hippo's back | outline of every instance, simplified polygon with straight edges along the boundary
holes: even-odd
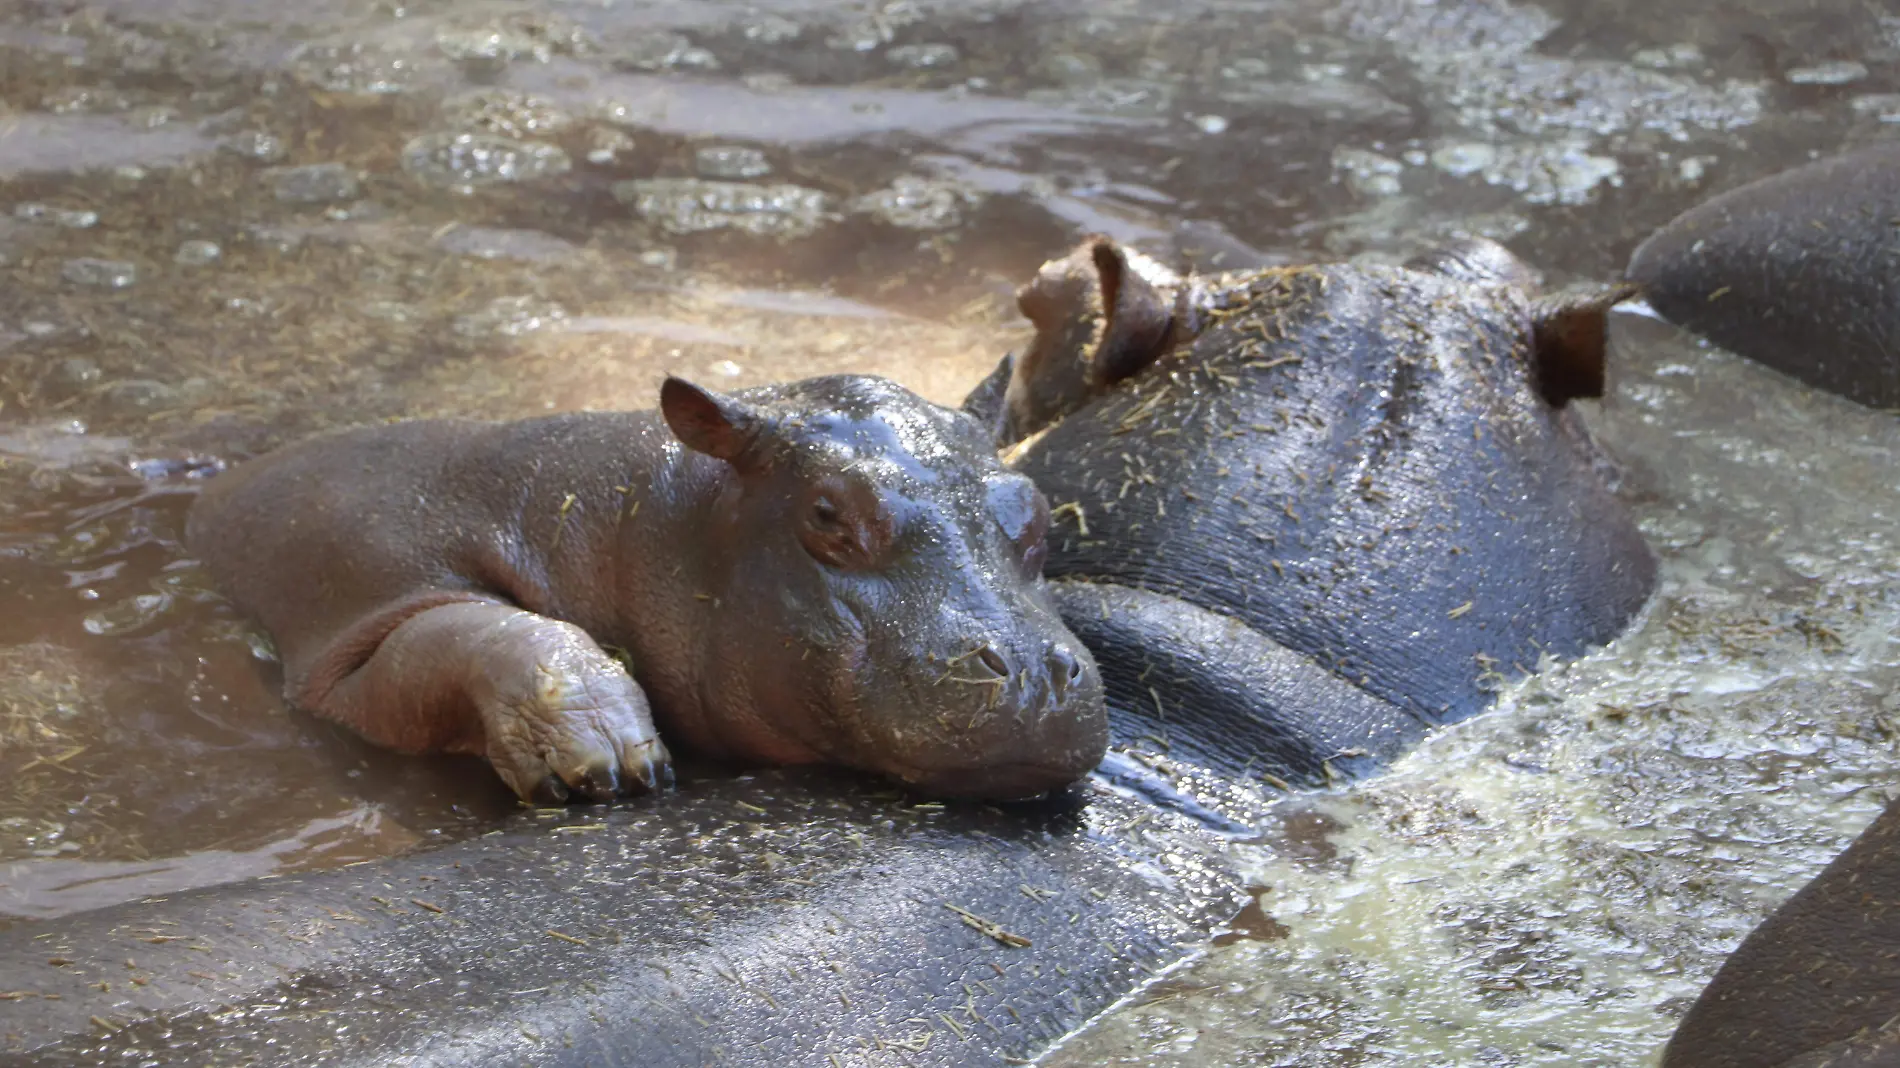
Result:
[[[1876,407],[1900,406],[1900,141],[1875,145],[1770,176],[1725,193],[1687,211],[1653,234],[1634,252],[1627,273],[1660,315],[1729,349],[1815,386]]]
[[[1421,271],[1337,266],[1267,271],[1222,292],[1199,338],[1056,426],[1027,449],[1019,466],[1042,486],[1056,512],[1048,574],[1154,590],[1237,620],[1429,723],[1461,718],[1484,707],[1497,683],[1535,668],[1542,654],[1570,655],[1615,636],[1645,601],[1654,579],[1654,559],[1602,476],[1598,457],[1574,410],[1551,408],[1528,383],[1529,307],[1518,289],[1467,286]]]

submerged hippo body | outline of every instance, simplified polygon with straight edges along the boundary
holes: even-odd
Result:
[[[480,752],[519,794],[610,796],[652,785],[666,770],[665,738],[711,758],[766,764],[826,762],[882,773],[940,795],[1023,797],[1076,780],[1102,757],[1106,734],[1096,667],[1058,618],[1039,577],[1047,505],[1026,478],[1003,469],[976,424],[879,378],[837,376],[723,396],[669,379],[659,413],[576,413],[506,424],[430,420],[354,430],[298,443],[214,479],[190,515],[188,541],[226,593],[273,636],[285,666],[287,698],[396,750]]]
[[[1634,253],[1627,272],[1659,315],[1722,346],[1815,386],[1875,407],[1900,408],[1900,141],[1859,150],[1780,173],[1726,192],[1682,214],[1644,242]]]
[[[1006,362],[965,404],[1014,446],[1013,467],[1034,478],[1053,504],[1049,573],[1067,621],[1102,663],[1112,709],[1151,708],[1168,718],[1171,751],[1203,759],[1244,748],[1256,770],[1296,782],[1324,782],[1357,759],[1387,760],[1432,726],[1482,709],[1500,682],[1536,669],[1542,656],[1572,656],[1621,632],[1654,586],[1655,560],[1605,478],[1605,465],[1569,400],[1602,392],[1604,313],[1623,289],[1539,298],[1524,287],[1534,276],[1498,245],[1478,241],[1406,267],[1315,266],[1178,280],[1100,239],[1048,267],[1019,297],[1038,334],[1021,359]]]

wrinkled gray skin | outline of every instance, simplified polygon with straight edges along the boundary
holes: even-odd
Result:
[[[1821,388],[1874,407],[1900,408],[1900,141],[1856,151],[1783,172],[1734,189],[1684,213],[1646,240],[1634,253],[1626,273],[1660,315],[1728,349]]]
[[[1603,392],[1606,309],[1630,291],[1620,285],[1539,296],[1534,272],[1494,242],[1468,241],[1401,268],[1342,266],[1274,268],[1183,280],[1099,237],[1045,268],[1018,296],[1037,337],[965,400],[1050,498],[1055,519],[1048,570],[1065,618],[1101,662],[1119,738],[1133,735],[1129,709],[1157,710],[1172,754],[1309,785],[1387,761],[1431,727],[1485,708],[1499,683],[1536,668],[1542,655],[1571,656],[1618,635],[1651,593],[1656,567],[1570,400]]]
[[[667,741],[711,758],[751,764],[832,763],[889,776],[932,795],[993,798],[1030,796],[1077,780],[1101,759],[1107,740],[1099,677],[1090,656],[1060,622],[1040,578],[1048,506],[1028,479],[1004,469],[974,422],[879,378],[839,375],[724,396],[669,378],[657,412],[568,414],[507,424],[429,420],[350,430],[293,445],[214,478],[191,513],[187,540],[222,589],[273,636],[284,663],[286,698],[397,751],[482,753],[521,797],[603,799],[652,788],[667,772]]]
[[[1663,1068],[1856,1068],[1900,1064],[1900,802],[1894,802],[1832,863],[1764,920],[1726,961],[1685,1016],[1664,1052]]]
[[[908,805],[870,792],[864,779],[812,769],[772,769],[744,779],[683,782],[677,791],[554,820],[524,815],[490,836],[371,864],[216,887],[0,930],[0,990],[33,990],[35,997],[0,1001],[0,1060],[9,1065],[200,1064],[385,1068],[389,1065],[802,1068],[991,1065],[1032,1055],[1199,945],[1244,899],[1217,835],[1184,816],[1092,783],[1056,801],[1028,806]],[[979,931],[949,905],[995,927]]]

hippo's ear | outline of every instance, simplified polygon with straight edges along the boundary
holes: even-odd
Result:
[[[1090,379],[1099,388],[1110,386],[1143,370],[1159,356],[1174,319],[1173,297],[1159,289],[1157,283],[1179,285],[1179,280],[1144,256],[1139,265],[1155,277],[1152,281],[1130,261],[1130,254],[1108,238],[1095,238],[1090,249],[1105,316],[1101,340],[1090,362]]]
[[[1008,391],[1003,444],[1020,439],[1082,407],[1094,396],[1150,365],[1161,353],[1173,321],[1173,290],[1181,281],[1153,260],[1125,251],[1108,237],[1093,236],[1067,256],[1044,264],[1033,281],[1018,291],[1018,307],[1037,329],[1035,339],[1018,361]]]
[[[699,386],[669,374],[661,387],[660,409],[670,429],[681,442],[695,451],[736,464],[740,463],[765,428],[766,418],[763,413],[739,400]]]
[[[1606,383],[1608,313],[1612,306],[1636,294],[1636,286],[1626,283],[1575,288],[1536,299],[1532,308],[1532,383],[1541,397],[1553,407],[1562,407],[1573,399],[1602,397]]]
[[[967,395],[960,405],[960,410],[974,418],[983,429],[990,434],[1000,447],[1010,442],[1004,442],[1006,401],[1009,384],[1015,373],[1016,357],[1013,352],[1004,356],[995,369]]]

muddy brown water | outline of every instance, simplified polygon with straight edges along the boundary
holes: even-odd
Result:
[[[178,544],[194,484],[223,465],[324,427],[411,416],[647,406],[666,371],[727,387],[842,370],[882,373],[952,403],[1023,335],[1010,290],[1083,231],[1104,231],[1185,266],[1404,255],[1459,232],[1498,236],[1558,279],[1612,273],[1647,231],[1708,194],[1828,151],[1900,135],[1900,6],[1888,3],[1284,0],[1157,3],[694,2],[482,4],[380,0],[9,3],[0,1],[0,915],[24,922],[224,879],[348,863],[490,828],[513,804],[479,762],[390,758],[281,705],[268,646],[218,602]],[[1645,1063],[1726,948],[1858,830],[1893,783],[1897,434],[1891,418],[1821,397],[1636,316],[1620,316],[1612,397],[1588,411],[1666,565],[1665,587],[1632,635],[1593,657],[1513,686],[1497,713],[1447,731],[1377,782],[1284,804],[1287,824],[1247,860],[1261,890],[1231,937],[1048,1057],[1055,1064]]]

